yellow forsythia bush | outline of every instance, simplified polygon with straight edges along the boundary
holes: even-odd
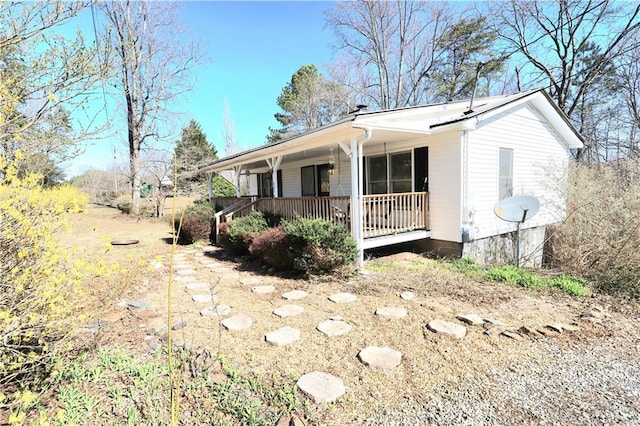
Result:
[[[73,301],[81,292],[81,283],[77,268],[70,268],[67,253],[59,247],[53,235],[68,225],[66,214],[68,210],[84,208],[87,199],[81,196],[76,199],[69,188],[44,189],[38,184],[40,176],[32,175],[19,180],[15,166],[0,158],[0,169],[5,171],[4,181],[0,182],[0,386],[27,378],[48,367],[56,348],[73,328]]]

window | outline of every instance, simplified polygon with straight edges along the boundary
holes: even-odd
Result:
[[[306,167],[302,167],[301,170],[302,195],[304,197],[310,196],[311,197],[315,196],[315,166],[308,166]]]
[[[394,154],[390,155],[391,171],[391,193],[397,193],[412,192],[412,160],[410,151],[405,153]]]
[[[368,180],[367,194],[383,194],[387,193],[387,156],[383,156],[371,157],[367,159],[367,164],[368,168],[367,172]]]
[[[367,194],[402,193],[412,191],[412,156],[411,152],[400,153],[371,157],[367,157]]]
[[[509,197],[513,195],[513,149],[501,148],[499,150],[499,200]]]

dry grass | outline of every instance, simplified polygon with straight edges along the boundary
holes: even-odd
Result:
[[[328,408],[312,406],[310,414],[321,424],[360,424],[371,413],[398,406],[409,398],[420,402],[433,390],[444,385],[451,386],[475,375],[490,374],[492,370],[527,361],[535,349],[534,341],[517,342],[504,337],[492,338],[485,336],[481,327],[469,327],[467,336],[459,341],[430,333],[424,326],[433,318],[456,322],[455,315],[472,312],[486,318],[495,318],[515,328],[525,325],[537,327],[559,322],[572,323],[591,301],[563,295],[530,291],[497,284],[477,282],[454,272],[441,263],[413,254],[401,254],[368,262],[371,273],[346,280],[318,276],[314,279],[284,278],[263,273],[261,269],[245,270],[237,263],[221,258],[216,259],[241,277],[258,277],[262,284],[273,284],[277,291],[267,295],[257,295],[229,274],[221,276],[201,266],[195,249],[183,253],[197,268],[198,281],[206,281],[222,303],[230,305],[234,314],[243,313],[253,318],[253,326],[248,330],[236,332],[220,330],[218,319],[199,316],[199,309],[183,286],[177,283],[172,294],[175,320],[184,319],[188,325],[174,336],[181,342],[197,348],[205,347],[214,353],[223,354],[241,374],[293,384],[301,375],[314,370],[326,371],[343,378],[347,394]],[[169,225],[162,223],[132,220],[112,210],[92,209],[88,214],[77,218],[71,243],[97,256],[104,256],[111,261],[151,260],[157,255],[167,255],[171,247],[162,239],[168,236]],[[125,347],[142,352],[146,350],[145,318],[115,307],[118,296],[147,301],[158,312],[166,316],[168,271],[142,271],[115,297],[106,298],[102,288],[95,293],[109,318],[117,320],[96,336],[102,344]],[[369,345],[390,347],[403,353],[402,364],[391,372],[365,367],[357,358],[358,351]],[[296,327],[302,332],[300,341],[285,347],[274,347],[264,341],[265,334],[286,325]],[[348,335],[328,338],[314,328],[321,322],[337,315],[355,327]],[[409,311],[409,316],[398,320],[381,319],[373,315],[376,309],[384,306],[403,306]],[[271,313],[274,309],[289,303],[300,304],[306,311],[297,317],[280,318]],[[103,237],[141,239],[139,246],[103,249]],[[358,294],[358,301],[350,304],[334,304],[327,297],[342,290]],[[581,334],[561,338],[589,341],[600,333],[597,325],[584,324]],[[280,297],[282,293],[295,289],[306,290],[310,295],[301,301],[289,302]],[[408,290],[425,299],[423,304],[404,300],[398,294]]]

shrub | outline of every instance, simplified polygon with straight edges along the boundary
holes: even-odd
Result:
[[[286,235],[282,226],[278,226],[267,230],[261,233],[254,238],[248,250],[253,256],[258,257],[276,270],[281,271],[293,268],[293,260],[288,250],[289,244],[289,240]]]
[[[570,168],[567,196],[567,219],[551,234],[549,261],[555,266],[579,276],[587,277],[593,282],[597,290],[614,294],[622,294],[640,299],[640,250],[636,250],[640,243],[640,196],[640,159],[628,159],[612,163],[596,165],[576,164]]]
[[[208,240],[210,237],[212,224],[214,216],[214,211],[212,206],[207,203],[195,203],[186,208],[183,215],[178,215],[175,217],[174,228],[176,230],[181,229],[178,237],[180,244],[190,244],[202,240]],[[182,216],[182,223],[180,227],[180,216]]]
[[[74,311],[74,302],[82,293],[81,278],[85,270],[77,264],[69,268],[68,254],[59,247],[54,234],[68,226],[66,213],[70,206],[83,206],[87,202],[80,192],[70,191],[65,188],[54,190],[39,187],[40,175],[31,175],[18,179],[15,166],[0,159],[0,169],[6,169],[5,181],[0,187],[0,385],[22,381],[34,380],[40,372],[46,371],[62,340],[69,336],[73,319],[80,319]],[[68,194],[69,198],[61,199],[60,193]]]
[[[293,260],[293,268],[310,273],[317,273],[333,271],[341,267],[352,263],[357,259],[358,253],[356,244],[346,229],[340,224],[321,219],[309,219],[299,217],[292,221],[285,223],[284,230],[290,242],[289,249],[289,254]]]
[[[269,229],[267,222],[264,217],[263,213],[255,211],[248,215],[237,218],[232,221],[225,230],[225,238],[227,238],[229,243],[226,248],[235,254],[241,255],[249,252],[249,247],[254,238],[260,233]]]

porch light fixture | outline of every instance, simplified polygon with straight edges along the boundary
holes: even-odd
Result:
[[[328,161],[329,168],[328,166],[330,176],[331,175],[333,175],[335,170],[335,158],[333,153],[333,149],[335,148],[330,148],[330,153]]]

